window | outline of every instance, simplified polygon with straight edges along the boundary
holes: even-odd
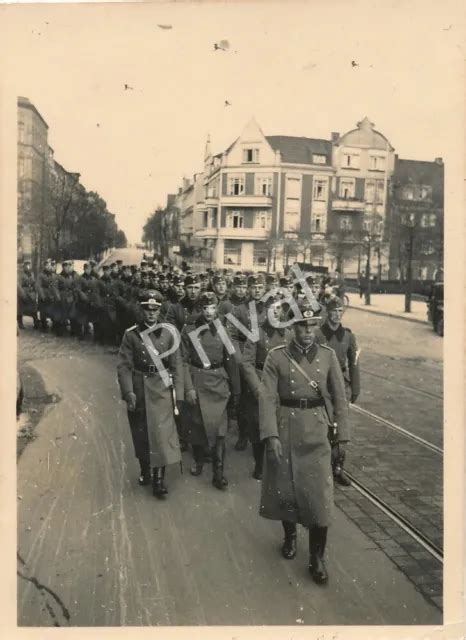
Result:
[[[436,252],[432,242],[426,242],[421,245],[421,253],[428,255],[431,255]]]
[[[257,212],[254,221],[254,227],[257,228],[269,230],[271,229],[271,214],[266,211],[263,212]]]
[[[377,184],[377,204],[383,204],[384,200],[385,186],[384,181],[378,179]]]
[[[18,161],[18,175],[20,178],[24,176],[25,172],[25,159],[23,158],[19,158]]]
[[[359,169],[360,165],[360,154],[355,152],[344,152],[342,156],[342,165],[341,163],[342,168]]]
[[[284,218],[284,232],[297,232],[299,229],[300,217],[298,212],[286,211]]]
[[[256,175],[256,195],[271,196],[273,191],[273,180],[271,176],[261,175]]]
[[[244,217],[242,212],[238,211],[228,211],[226,218],[226,227],[231,228],[244,228]]]
[[[206,228],[208,227],[208,212],[206,211],[204,211],[203,216],[203,227]]]
[[[316,164],[326,164],[327,160],[327,156],[325,155],[317,154],[313,154],[313,163]]]
[[[352,220],[350,216],[343,216],[340,220],[340,229],[345,230],[351,230],[352,228]]]
[[[419,196],[421,200],[430,199],[432,195],[432,187],[430,186],[421,186]]]
[[[259,163],[259,149],[255,148],[245,148],[247,149],[243,149],[243,162],[246,163]]]
[[[20,143],[24,143],[25,141],[25,127],[24,122],[20,121],[18,124],[18,140]]]
[[[300,199],[301,195],[301,179],[298,177],[287,177],[286,190],[286,198]]]
[[[321,233],[325,233],[324,224],[324,218],[323,214],[322,214],[316,213],[318,214],[313,214],[311,220],[311,232]]]
[[[244,177],[229,177],[228,182],[229,187],[228,188],[228,195],[240,195],[244,193]]]
[[[401,189],[401,198],[404,199],[409,200],[413,200],[414,198],[414,189],[415,188],[406,186]]]
[[[229,240],[225,240],[224,247],[224,264],[229,265],[241,265],[241,249],[243,243]]]
[[[339,192],[340,197],[345,199],[354,197],[355,189],[355,184],[354,179],[341,178],[340,181],[340,194]]]
[[[436,223],[436,215],[434,214],[423,214],[421,217],[421,226],[424,227],[435,227]]]
[[[327,199],[327,195],[328,181],[324,179],[315,179],[313,183],[313,200],[317,200],[326,201]]]
[[[366,180],[365,185],[365,201],[368,203],[373,203],[375,191],[375,181],[373,180]]]
[[[371,221],[369,220],[364,220],[363,223],[363,230],[367,232],[370,232],[371,230]]]
[[[369,166],[370,170],[381,171],[385,170],[385,157],[374,155],[370,155],[369,158]]]
[[[267,262],[268,254],[267,249],[260,246],[254,244],[253,257],[253,265],[259,267],[267,267]]]

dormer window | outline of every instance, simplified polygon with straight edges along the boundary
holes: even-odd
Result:
[[[259,149],[255,148],[246,148],[244,149],[243,150],[243,162],[246,163],[259,163]]]
[[[371,155],[370,158],[370,170],[375,171],[381,171],[385,170],[385,157],[375,155]]]
[[[360,169],[360,154],[358,153],[347,151],[342,154],[342,163],[340,167],[350,169]]]
[[[326,164],[327,160],[327,156],[326,155],[318,154],[313,154],[312,158],[314,164]]]

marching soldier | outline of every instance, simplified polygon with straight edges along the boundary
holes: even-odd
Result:
[[[201,312],[198,304],[200,292],[200,283],[197,276],[192,275],[185,278],[185,295],[180,301],[173,304],[167,309],[165,321],[176,326],[179,332],[183,330],[184,326],[188,323],[192,324],[199,316]]]
[[[51,318],[52,324],[54,321],[54,304],[57,298],[56,281],[56,277],[53,272],[52,260],[47,258],[42,270],[38,275],[36,283],[36,287],[38,296],[38,306],[40,317],[41,330],[46,333],[47,329],[47,319]]]
[[[348,411],[342,373],[334,350],[315,342],[315,333],[321,318],[316,306],[306,302],[299,304],[303,319],[297,318],[293,326],[293,338],[288,346],[280,346],[270,351],[265,360],[259,395],[260,436],[266,443],[266,455],[261,495],[260,516],[282,521],[285,534],[282,554],[285,559],[294,559],[297,550],[296,533],[297,523],[309,528],[309,571],[314,581],[319,584],[327,582],[328,576],[324,561],[327,533],[333,510],[333,489],[329,435],[329,426],[332,439],[341,446],[349,440],[347,418]]]
[[[239,398],[239,379],[237,363],[234,357],[228,354],[222,339],[213,323],[217,316],[215,295],[211,292],[206,292],[201,295],[199,302],[201,313],[194,322],[185,326],[181,335],[181,342],[184,371],[185,400],[189,407],[190,418],[187,435],[189,441],[192,446],[195,463],[190,472],[195,476],[202,474],[206,449],[213,448],[213,473],[212,484],[219,490],[226,489],[228,482],[224,474],[225,446],[225,437],[227,430],[227,406],[230,395]],[[189,334],[195,331],[204,353],[197,349]],[[204,329],[199,334],[197,330],[204,325]]]
[[[99,322],[102,342],[110,344],[115,344],[117,335],[116,296],[114,279],[109,272],[110,267],[104,264],[102,275],[98,282],[98,291],[101,301],[101,307],[99,315]]]
[[[287,329],[274,327],[268,316],[259,331],[259,341],[246,340],[242,354],[241,368],[249,393],[245,395],[245,412],[248,429],[248,437],[251,442],[255,464],[253,477],[259,481],[262,477],[265,442],[261,441],[259,429],[259,408],[258,404],[261,378],[265,360],[269,351],[278,346],[285,345],[290,339],[291,332]],[[282,301],[274,301],[269,305],[268,312],[275,320],[283,320],[284,313]]]
[[[75,284],[76,306],[76,321],[79,339],[83,339],[84,335],[89,334],[89,323],[92,321],[90,301],[92,292],[95,286],[95,281],[91,272],[92,268],[90,263],[85,263],[83,267],[84,271],[80,278],[77,279]]]
[[[267,310],[265,303],[261,300],[265,292],[265,283],[264,278],[260,275],[255,274],[250,276],[247,281],[248,285],[248,295],[242,304],[233,307],[231,312],[240,323],[249,330],[251,330],[250,303],[254,303],[254,308],[256,312],[258,325],[261,326],[265,319]],[[246,382],[241,373],[241,398],[239,404],[239,410],[237,414],[239,436],[234,449],[238,451],[243,451],[247,448],[248,440],[247,434],[248,430],[248,422],[246,414],[247,397],[249,393]],[[241,356],[247,336],[243,333],[234,325],[230,323],[230,334],[233,342],[236,348],[238,363],[241,361]]]
[[[59,297],[59,301],[57,305],[57,313],[56,332],[58,336],[63,335],[68,320],[71,325],[71,335],[77,335],[75,316],[75,279],[73,275],[73,266],[71,260],[66,260],[62,262],[62,270],[57,279],[56,284]]]
[[[127,405],[128,417],[135,452],[140,464],[141,474],[138,481],[141,486],[151,484],[151,468],[153,495],[161,500],[166,497],[168,492],[164,482],[166,466],[182,461],[174,417],[172,387],[166,386],[143,341],[141,332],[157,323],[162,297],[158,291],[141,291],[140,302],[143,312],[143,321],[126,330],[119,350],[117,370],[121,394]],[[183,371],[179,349],[163,360],[164,367],[170,372],[178,401],[183,399]],[[150,333],[149,338],[158,355],[169,350],[173,345],[173,335],[164,327]]]
[[[22,274],[18,277],[17,288],[17,320],[19,329],[24,329],[23,320],[23,316],[28,316],[33,317],[34,329],[38,329],[40,325],[37,315],[37,301],[36,284],[34,276],[32,272],[31,264],[31,260],[24,260]]]
[[[334,350],[341,368],[345,385],[345,394],[348,402],[355,403],[360,393],[360,387],[359,354],[355,336],[349,328],[342,326],[341,322],[344,311],[344,305],[340,298],[334,297],[326,304],[327,318],[316,333],[316,341],[329,347]],[[348,486],[352,483],[343,470],[345,459],[345,451],[340,449],[337,443],[332,449],[332,461],[333,475],[336,482],[343,486]]]

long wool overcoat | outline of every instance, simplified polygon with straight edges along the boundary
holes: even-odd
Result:
[[[37,312],[36,291],[36,284],[35,279],[32,273],[23,272],[18,277],[17,291],[18,293],[17,298],[18,310],[17,308],[18,315],[24,315],[28,316]]]
[[[171,388],[166,386],[158,372],[148,370],[154,367],[153,362],[142,340],[141,333],[146,327],[142,324],[126,329],[119,352],[117,370],[122,399],[126,399],[128,392],[136,393],[136,411],[127,413],[132,435],[136,457],[148,463],[150,458],[151,467],[159,467],[181,461],[181,456],[174,415],[174,409]],[[183,401],[183,372],[179,349],[167,357],[163,361],[172,378],[177,400]],[[165,327],[151,333],[149,338],[159,355],[171,349],[174,340],[173,336]]]
[[[205,330],[198,334],[200,342],[208,359],[203,362],[190,337],[190,333],[200,329],[206,322],[200,315],[193,324],[187,324],[181,334],[181,341],[184,375],[185,396],[190,390],[196,390],[198,401],[195,406],[185,405],[190,418],[186,422],[187,437],[191,444],[207,446],[214,444],[216,436],[225,436],[228,424],[227,419],[227,406],[230,395],[238,396],[240,392],[238,365],[233,355],[229,355],[223,342],[214,325],[210,323]]]
[[[278,347],[270,351],[265,361],[261,382],[259,404],[260,434],[262,439],[278,435],[283,449],[283,457],[280,463],[275,463],[266,456],[261,495],[260,516],[276,520],[288,520],[308,526],[314,525],[328,526],[333,512],[333,483],[331,465],[331,451],[328,435],[329,424],[337,423],[337,441],[348,441],[348,412],[342,373],[334,351],[324,346],[313,344],[307,353],[303,353],[293,340],[288,347]],[[323,398],[325,405],[307,409],[293,408],[280,405],[281,400],[317,399]],[[318,382],[319,392],[313,389],[302,374],[292,364],[285,355],[286,350],[314,382]]]

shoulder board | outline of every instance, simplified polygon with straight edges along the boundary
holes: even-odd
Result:
[[[349,331],[347,332],[352,333],[351,329],[350,329],[347,327],[343,327],[345,331]]]
[[[274,347],[269,350],[269,354],[275,351],[280,350],[286,348],[287,345],[283,344],[285,345],[279,345]]]
[[[125,330],[127,331],[125,332],[129,332],[137,328],[138,325],[136,324],[132,326]]]
[[[332,351],[335,351],[332,348],[324,344],[320,344],[319,342],[319,346],[325,349]]]

